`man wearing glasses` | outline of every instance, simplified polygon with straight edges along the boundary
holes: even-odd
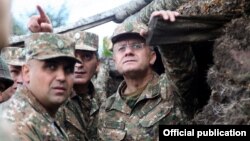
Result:
[[[123,75],[124,79],[119,86],[117,92],[108,98],[101,106],[99,114],[98,133],[102,141],[103,140],[115,141],[122,140],[148,140],[146,141],[157,140],[159,134],[158,131],[158,125],[163,124],[180,124],[186,121],[178,102],[180,94],[184,93],[189,88],[192,76],[194,72],[195,64],[191,48],[184,46],[164,46],[158,47],[165,62],[165,73],[159,76],[156,72],[154,72],[152,67],[157,57],[152,46],[147,45],[143,33],[145,34],[147,30],[147,26],[139,22],[126,22],[118,26],[115,30],[111,39],[113,44],[113,58],[115,62],[116,69]],[[154,16],[161,16],[165,19],[172,21],[174,21],[178,13],[169,11],[159,11],[152,14]]]

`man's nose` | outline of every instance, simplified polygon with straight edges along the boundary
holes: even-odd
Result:
[[[20,73],[17,77],[17,84],[22,85],[23,83],[22,74]]]
[[[80,69],[81,69],[85,66],[83,66],[83,62],[81,63],[76,63],[75,66],[75,70]]]
[[[129,55],[133,53],[133,51],[132,47],[128,46],[126,46],[125,51],[125,55]]]
[[[66,77],[66,73],[64,69],[62,68],[60,69],[58,69],[57,74],[57,80],[61,81],[65,81]]]

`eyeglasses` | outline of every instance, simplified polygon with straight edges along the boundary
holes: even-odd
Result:
[[[134,44],[129,44],[117,45],[116,47],[116,45],[112,48],[114,48],[113,51],[115,53],[124,53],[127,47],[130,47],[130,49],[135,50],[142,50],[140,49],[144,48],[144,43],[132,43]]]

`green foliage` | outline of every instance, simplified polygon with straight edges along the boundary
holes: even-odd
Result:
[[[110,48],[112,45],[111,41],[107,38],[109,37],[104,37],[103,40],[103,49],[102,56],[107,57],[111,57],[112,55],[112,51],[110,51]]]

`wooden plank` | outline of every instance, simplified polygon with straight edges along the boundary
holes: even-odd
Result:
[[[222,32],[222,27],[223,27],[225,23],[229,22],[231,20],[230,16],[213,16],[209,15],[211,16],[181,16],[177,17],[175,22],[165,21],[162,19],[158,17],[152,19],[149,23],[149,31],[147,39],[147,43],[151,45],[176,44],[179,43],[199,42],[204,41],[213,40],[220,36]]]

